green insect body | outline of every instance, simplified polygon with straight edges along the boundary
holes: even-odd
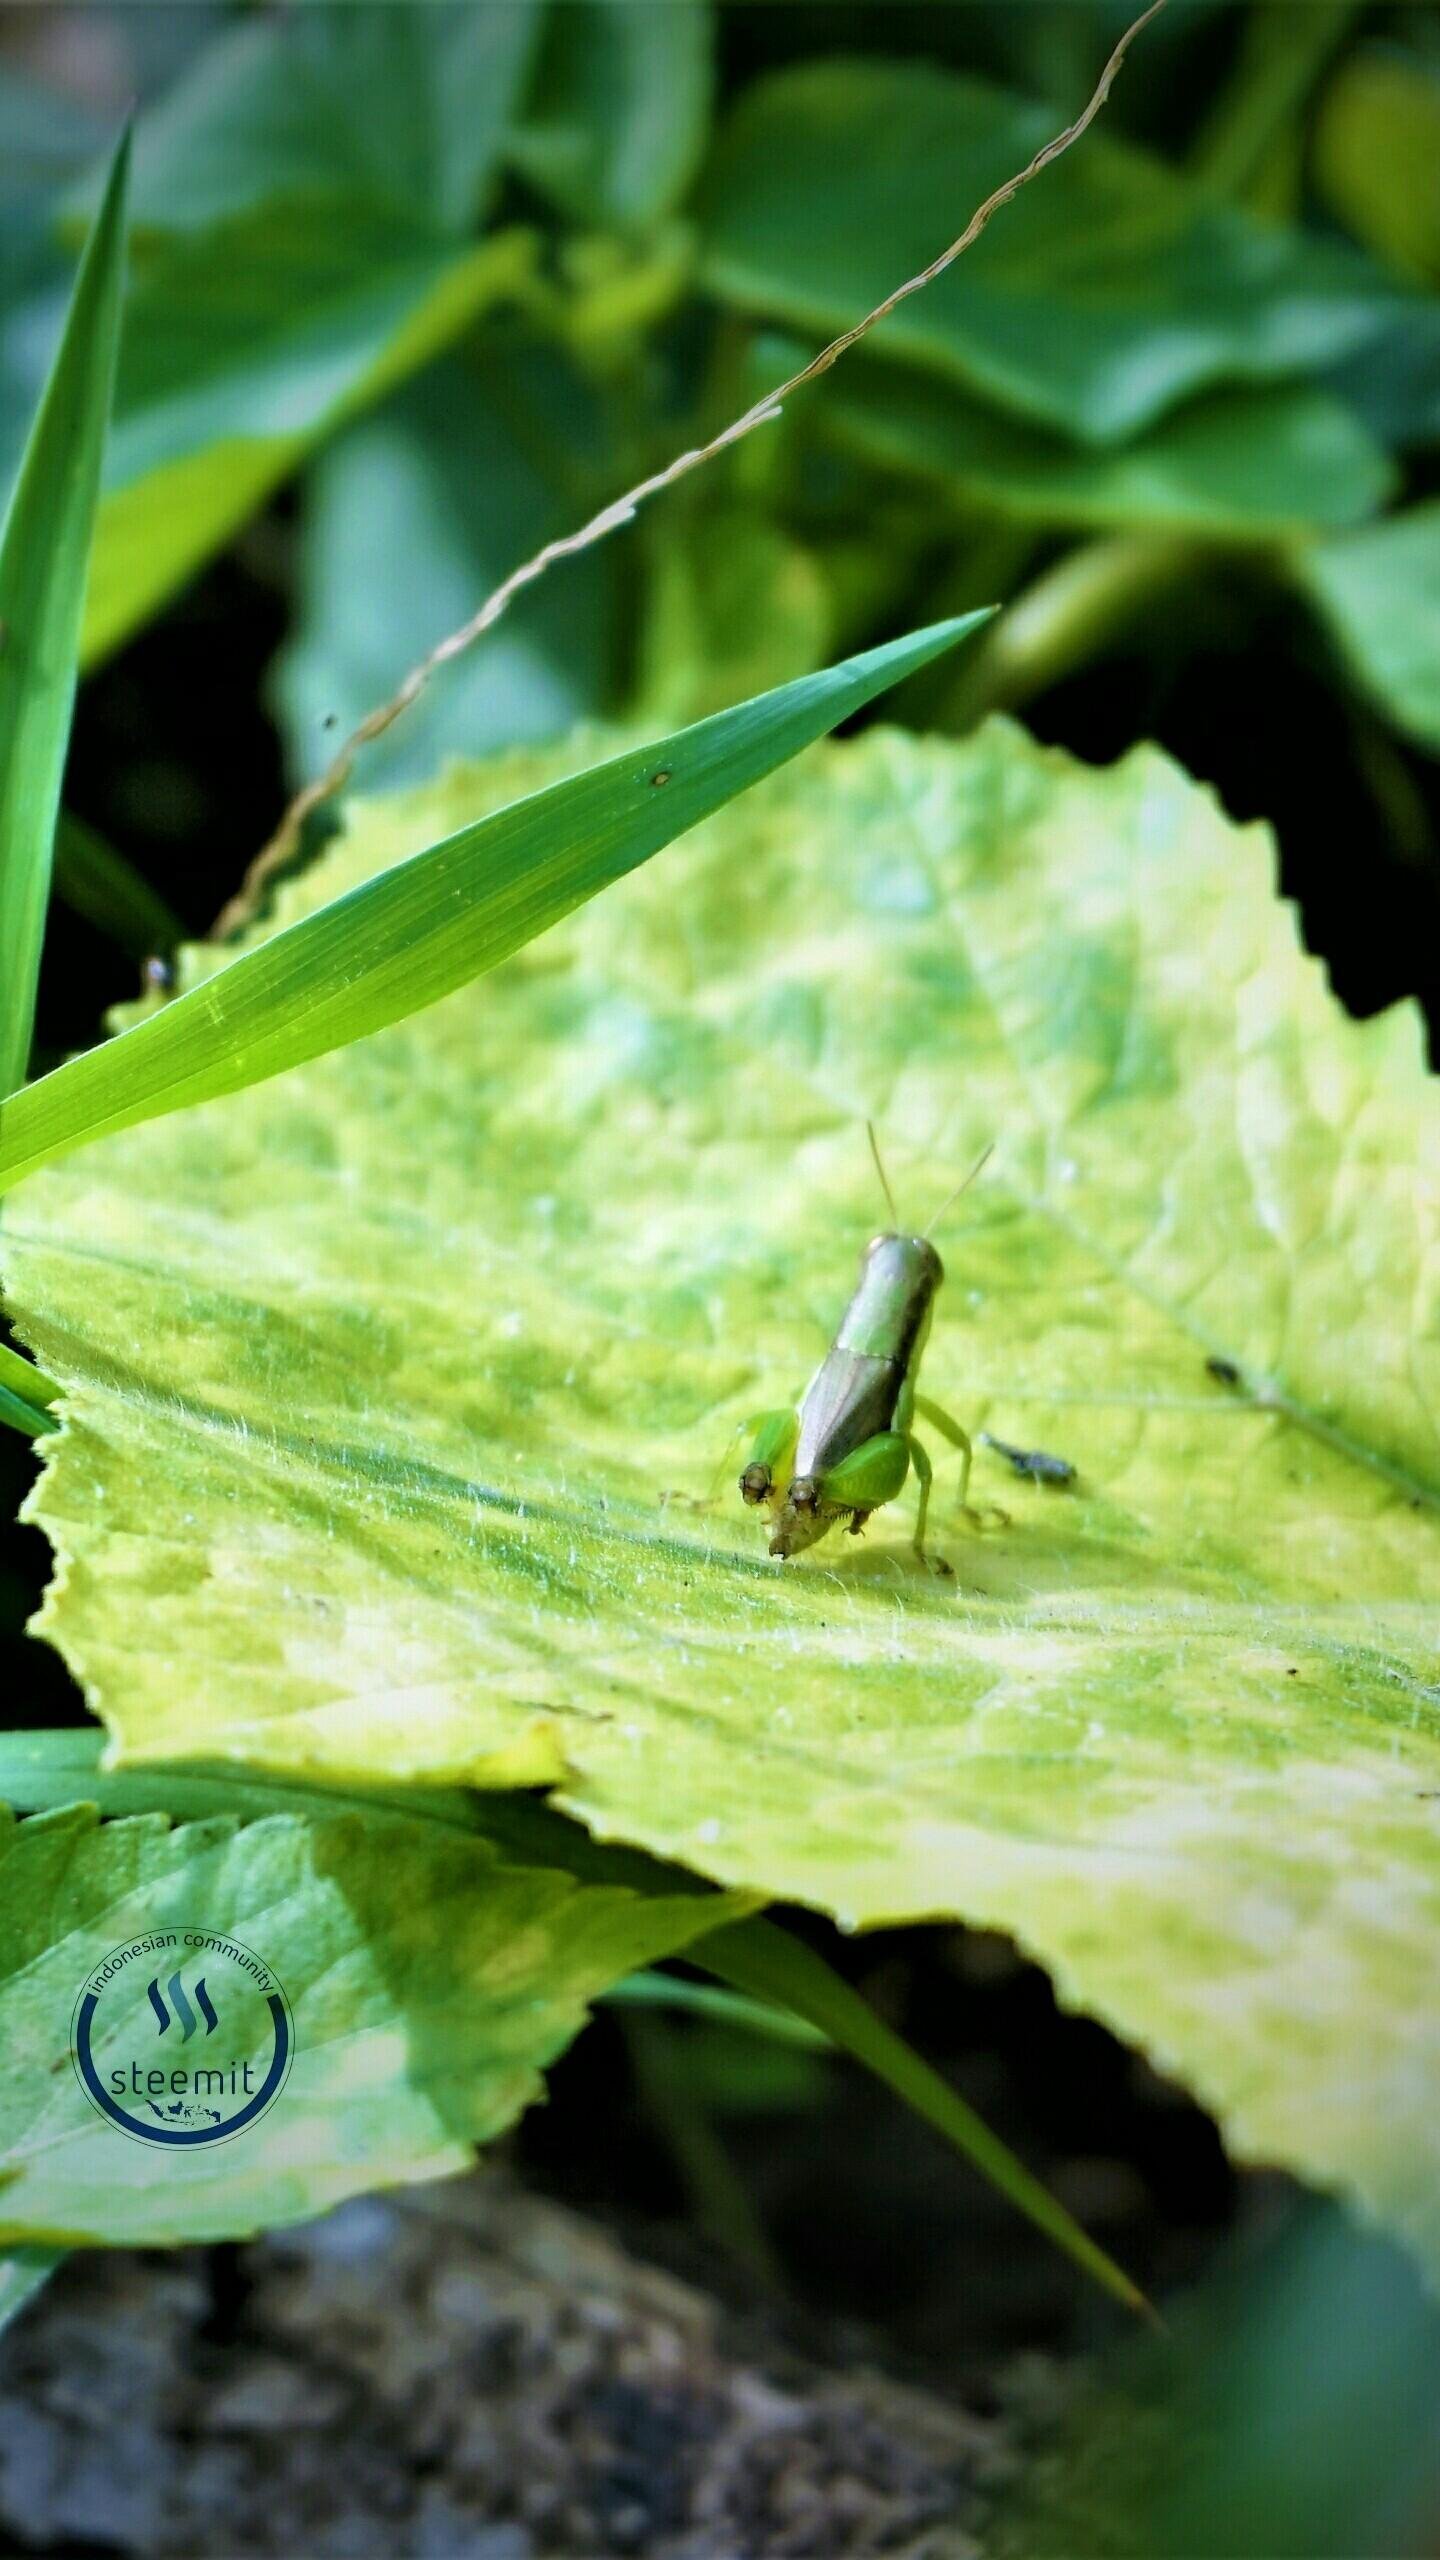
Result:
[[[757,1416],[745,1429],[754,1440],[739,1486],[746,1503],[770,1511],[770,1555],[787,1559],[812,1546],[842,1521],[857,1535],[873,1512],[899,1495],[914,1465],[920,1494],[913,1546],[918,1559],[944,1574],[951,1568],[926,1554],[924,1537],[932,1480],[930,1458],[912,1428],[917,1410],[962,1452],[961,1506],[968,1483],[972,1445],[960,1426],[916,1390],[920,1365],[944,1271],[940,1256],[927,1236],[889,1232],[874,1237],[862,1257],[859,1281],[830,1347],[796,1406]]]

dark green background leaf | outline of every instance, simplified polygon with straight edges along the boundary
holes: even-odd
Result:
[[[325,206],[337,222],[359,206],[387,211],[402,224],[462,237],[478,210],[527,70],[542,14],[538,0],[421,0],[365,0],[362,6],[306,0],[300,7],[254,17],[232,28],[147,118],[140,134],[135,173],[135,220],[142,234],[194,233],[277,204]]]
[[[1211,392],[1175,408],[1135,442],[1100,449],[1083,447],[999,413],[948,383],[909,368],[860,363],[830,386],[816,425],[881,466],[911,470],[947,485],[957,503],[993,508],[1026,521],[1052,525],[1155,526],[1231,539],[1269,540],[1313,526],[1347,526],[1372,513],[1393,490],[1396,476],[1383,451],[1338,396],[1306,383]]]
[[[1429,499],[1371,528],[1317,546],[1305,556],[1304,574],[1312,596],[1358,682],[1395,724],[1433,752],[1440,755],[1440,499]]]
[[[335,741],[394,688],[441,634],[461,625],[508,572],[591,510],[608,493],[585,456],[586,424],[599,444],[604,425],[586,385],[556,350],[509,344],[443,360],[337,442],[308,475],[295,632],[276,665],[274,685],[295,771],[306,776],[328,763]],[[446,754],[553,736],[612,705],[616,651],[616,554],[602,548],[527,594],[480,646],[436,675],[423,699],[377,744],[370,769],[418,780],[434,772]]]
[[[1260,224],[1206,198],[1142,152],[1095,132],[1006,208],[964,259],[886,322],[875,350],[925,364],[1024,416],[1087,442],[1108,443],[1132,435],[1189,394],[1220,382],[1284,380],[1369,341],[1398,297],[1361,255]],[[837,59],[781,73],[746,92],[707,169],[703,198],[706,276],[717,295],[744,308],[827,329],[848,324],[940,253],[983,199],[1055,131],[1054,115],[1010,94],[924,66]]]
[[[637,226],[667,213],[689,183],[706,138],[711,96],[711,12],[702,0],[562,0],[549,11],[531,93],[506,147],[512,163],[561,210],[586,223]]]

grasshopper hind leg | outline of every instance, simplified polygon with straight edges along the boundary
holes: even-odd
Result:
[[[919,1488],[919,1498],[916,1521],[912,1542],[912,1550],[921,1565],[942,1579],[954,1579],[954,1569],[944,1557],[928,1552],[925,1545],[925,1536],[933,1479],[933,1470],[928,1453],[918,1438],[911,1434],[908,1439],[909,1454],[914,1466]]]
[[[973,1458],[973,1447],[970,1437],[945,1409],[927,1397],[916,1394],[915,1409],[960,1453],[961,1461],[956,1513],[974,1530],[981,1531],[987,1526],[1004,1527],[1009,1525],[1009,1514],[997,1506],[989,1505],[981,1509],[971,1505],[967,1499]]]

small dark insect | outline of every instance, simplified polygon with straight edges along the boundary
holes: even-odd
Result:
[[[1205,1363],[1206,1371],[1216,1382],[1226,1386],[1237,1387],[1242,1383],[1240,1371],[1235,1364],[1221,1357],[1208,1357]]]
[[[650,778],[652,787],[661,787],[668,783],[672,777],[670,769],[659,769]]]
[[[977,1436],[987,1445],[1008,1461],[1016,1475],[1059,1488],[1068,1487],[1074,1483],[1077,1471],[1072,1462],[1041,1450],[1027,1450],[1007,1443],[988,1432],[983,1431]]]
[[[167,995],[174,991],[175,973],[172,962],[163,955],[152,954],[143,961],[141,969],[141,983],[143,992],[150,994]]]
[[[320,726],[323,731],[332,731],[338,726],[339,716],[334,710],[321,715]]]

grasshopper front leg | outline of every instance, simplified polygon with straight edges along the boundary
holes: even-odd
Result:
[[[698,1513],[712,1510],[742,1448],[751,1443],[751,1455],[739,1485],[746,1502],[760,1503],[785,1490],[798,1431],[798,1415],[792,1407],[751,1416],[736,1426],[727,1443],[707,1492],[702,1496],[672,1491],[662,1496],[662,1508],[673,1502]]]
[[[720,1472],[727,1472],[738,1449],[747,1439],[751,1442],[750,1457],[739,1479],[739,1489],[746,1504],[757,1506],[782,1496],[787,1487],[799,1429],[799,1414],[793,1406],[752,1416],[733,1436]]]

